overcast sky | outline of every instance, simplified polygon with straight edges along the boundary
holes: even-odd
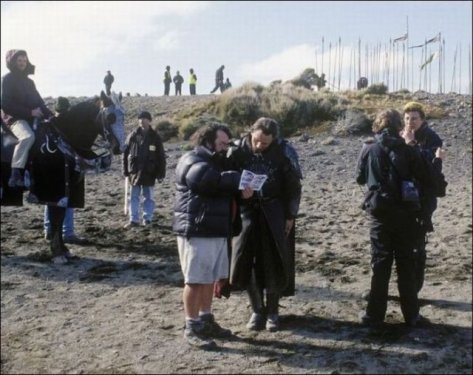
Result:
[[[402,37],[408,29],[409,35],[407,42],[410,46],[420,44],[440,33],[445,42],[445,85],[448,92],[452,88],[469,93],[469,57],[472,41],[472,1],[391,1],[289,2],[267,1],[237,2],[143,2],[135,1],[93,2],[1,1],[1,50],[2,56],[1,75],[6,74],[5,53],[11,49],[26,49],[31,62],[36,66],[36,73],[32,76],[42,96],[93,96],[103,89],[103,79],[107,70],[111,70],[116,79],[112,89],[116,91],[154,95],[163,94],[163,73],[166,65],[170,65],[172,74],[179,70],[185,79],[183,94],[188,94],[188,70],[193,67],[198,77],[197,94],[207,94],[213,88],[215,71],[220,65],[225,64],[225,77],[229,77],[235,87],[249,80],[265,84],[277,79],[288,80],[309,66],[322,73],[322,38],[324,38],[324,71],[329,77],[329,84],[338,87],[338,68],[342,72],[341,89],[346,88],[359,68],[353,69],[353,58],[358,59],[358,40],[362,43],[362,75],[381,80],[383,75],[380,71],[377,77],[365,72],[366,49],[371,53],[378,45],[383,55],[391,39]],[[418,89],[420,60],[426,59],[418,48],[406,70],[406,85]],[[390,58],[391,79],[396,71],[400,80],[402,58],[399,51],[396,59]],[[437,91],[438,63],[434,58],[432,64],[432,91]],[[436,52],[440,43],[430,43],[427,57]],[[343,52],[341,61],[335,55],[340,39]],[[454,65],[455,49],[457,61]]]

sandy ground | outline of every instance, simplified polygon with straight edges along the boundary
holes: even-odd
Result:
[[[247,295],[234,292],[229,298],[214,301],[214,313],[221,325],[232,330],[236,336],[228,340],[218,340],[218,351],[202,351],[189,348],[183,340],[182,276],[179,265],[175,238],[171,231],[174,168],[182,151],[180,144],[166,144],[168,171],[165,181],[156,187],[156,216],[151,226],[124,230],[126,218],[123,214],[123,182],[118,158],[109,173],[86,176],[86,208],[76,211],[76,232],[89,240],[88,246],[69,245],[72,252],[81,257],[71,265],[51,265],[48,244],[42,237],[42,206],[26,204],[22,207],[1,207],[1,373],[379,373],[472,373],[472,189],[471,116],[464,124],[459,137],[449,123],[437,122],[436,130],[448,141],[449,154],[444,169],[448,182],[448,196],[440,200],[434,219],[436,230],[430,237],[425,285],[420,294],[421,313],[433,323],[427,327],[407,329],[402,323],[394,269],[391,281],[386,326],[376,331],[360,326],[358,316],[367,303],[360,296],[369,287],[370,273],[369,261],[368,218],[358,207],[363,194],[354,181],[354,167],[362,140],[356,137],[330,139],[328,134],[313,136],[306,141],[292,139],[300,154],[305,177],[300,215],[297,221],[296,296],[281,300],[282,330],[276,333],[247,331],[245,326],[250,314]]]

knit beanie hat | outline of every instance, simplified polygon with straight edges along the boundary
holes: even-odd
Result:
[[[63,113],[67,111],[69,109],[70,105],[69,101],[67,98],[63,97],[59,96],[61,97],[58,97],[57,102],[55,107],[55,111],[59,113]]]

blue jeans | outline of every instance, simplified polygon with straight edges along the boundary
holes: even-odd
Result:
[[[130,206],[130,222],[140,223],[140,199],[141,193],[143,196],[143,220],[150,221],[152,220],[155,206],[155,202],[153,199],[153,186],[136,185],[131,187]]]
[[[72,208],[66,208],[66,212],[63,224],[63,236],[67,237],[69,236],[73,236],[74,234],[74,209]],[[50,233],[49,211],[47,205],[45,205],[44,214],[44,232],[45,234]]]

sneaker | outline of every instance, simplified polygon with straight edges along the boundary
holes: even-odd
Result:
[[[86,244],[88,241],[84,238],[78,237],[78,236],[74,234],[69,236],[64,236],[63,241],[65,242],[63,243],[74,244]]]
[[[261,330],[265,328],[266,319],[263,314],[256,313],[252,313],[250,319],[246,325],[247,329],[255,331]]]
[[[213,340],[206,338],[203,334],[198,332],[194,329],[190,328],[185,328],[184,330],[184,334],[183,336],[189,345],[200,349],[208,349],[206,350],[218,348],[216,344]]]
[[[267,330],[271,332],[275,332],[279,330],[280,328],[280,322],[279,315],[277,314],[268,314],[266,322],[266,330]]]
[[[145,226],[151,225],[151,220],[144,220],[143,223],[144,227]]]
[[[139,227],[139,223],[131,221],[124,225],[124,228],[127,229],[134,227]]]
[[[219,325],[215,320],[213,314],[207,314],[199,316],[204,325],[203,334],[208,337],[215,338],[223,338],[232,336],[232,331],[224,328]]]

